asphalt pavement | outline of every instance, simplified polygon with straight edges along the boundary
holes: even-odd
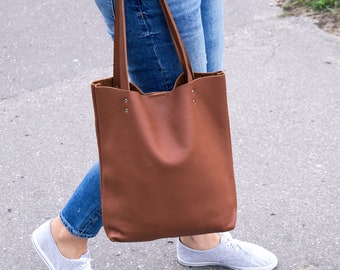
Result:
[[[257,0],[239,1],[225,0],[225,69],[227,76],[228,94],[238,195],[238,222],[232,236],[265,246],[279,257],[279,270],[340,270],[340,149],[339,144],[340,124],[340,38],[320,30],[309,17],[280,17],[281,10],[273,0]],[[0,116],[0,193],[0,270],[47,269],[32,248],[30,237],[33,230],[44,221],[57,215],[75,188],[97,157],[93,111],[89,82],[112,75],[112,44],[100,14],[93,2],[89,0],[77,2],[63,0],[46,2],[7,0],[1,2],[0,17]],[[144,243],[119,244],[110,242],[102,231],[99,236],[89,241],[94,269],[134,270],[139,269],[187,269],[176,262],[175,239],[165,239]],[[223,269],[216,267],[204,267],[200,269]]]

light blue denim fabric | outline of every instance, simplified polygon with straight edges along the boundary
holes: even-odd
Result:
[[[130,80],[140,87],[143,92],[149,92],[167,90],[171,90],[177,77],[182,73],[181,67],[159,4],[158,0],[125,0],[126,28],[128,59],[128,67]],[[177,26],[186,48],[194,71],[202,72],[222,70],[223,64],[224,31],[223,0],[167,0]],[[73,235],[87,238],[94,237],[99,231],[102,226],[100,195],[100,178],[99,165],[97,162],[85,177],[59,215],[63,223]],[[114,15],[114,0],[95,0],[98,7],[102,13],[109,32],[113,39]]]

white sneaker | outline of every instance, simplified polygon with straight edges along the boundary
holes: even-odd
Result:
[[[33,245],[40,256],[50,270],[92,270],[90,263],[90,254],[88,250],[80,259],[69,259],[63,256],[60,252],[52,236],[50,227],[51,219],[43,224],[34,231],[32,235],[32,241]]]
[[[177,257],[180,264],[187,266],[204,266],[213,265],[222,266],[236,270],[272,270],[277,266],[278,262],[277,257],[272,253],[262,247],[254,244],[233,239],[229,232],[221,234],[221,240],[219,245],[214,248],[205,251],[191,249],[182,244],[180,240],[177,241]]]

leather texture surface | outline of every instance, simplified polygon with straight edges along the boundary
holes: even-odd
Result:
[[[115,71],[113,77],[92,82],[92,90],[101,173],[101,196],[104,228],[109,238],[113,241],[127,242],[134,241],[146,241],[161,238],[225,231],[233,229],[236,222],[236,193],[234,177],[226,92],[226,81],[224,72],[206,73],[192,73],[190,62],[171,15],[169,8],[164,0],[160,0],[184,72],[179,78],[171,91],[144,94],[134,85],[128,82],[125,39],[124,0],[116,1],[116,19],[115,36],[114,63]]]

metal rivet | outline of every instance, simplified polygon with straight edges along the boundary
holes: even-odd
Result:
[[[195,103],[196,103],[196,99],[193,99],[192,102]]]
[[[128,110],[130,109],[126,108],[124,109],[125,113],[128,113],[130,111]]]
[[[129,100],[126,98],[124,98],[124,102],[127,103],[128,103]]]
[[[192,89],[192,93],[195,93],[195,91],[196,90]]]

